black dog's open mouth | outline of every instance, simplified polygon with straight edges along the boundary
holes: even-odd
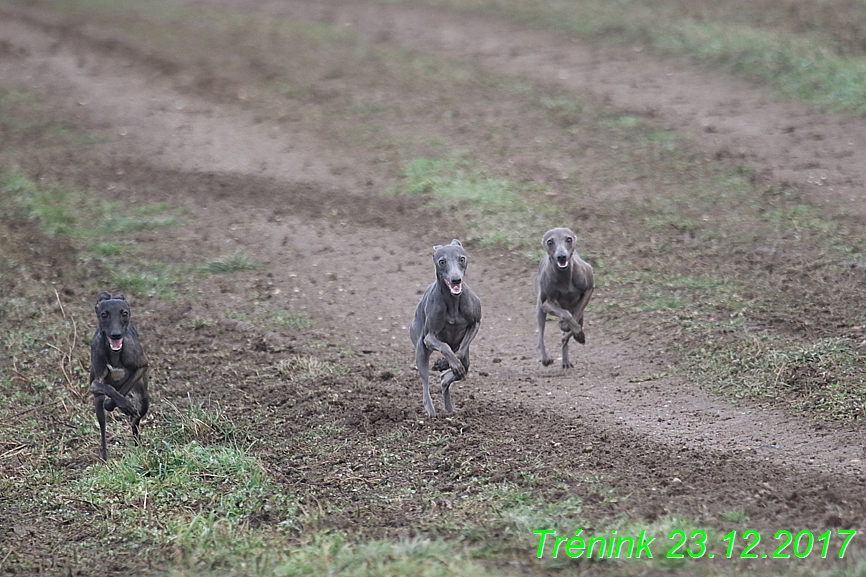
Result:
[[[121,350],[123,343],[123,338],[117,339],[113,339],[109,338],[109,342],[111,350],[117,351]]]
[[[453,295],[457,295],[461,294],[462,290],[462,282],[453,283],[447,280],[446,279],[446,283],[450,290]]]

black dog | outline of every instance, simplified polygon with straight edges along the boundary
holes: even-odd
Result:
[[[112,411],[116,407],[129,417],[135,443],[139,442],[139,423],[147,412],[149,405],[147,385],[148,381],[148,361],[137,332],[130,320],[130,307],[123,294],[112,297],[109,292],[100,292],[97,296],[95,309],[98,321],[98,326],[91,343],[90,391],[94,396],[94,403],[101,436],[101,460],[107,460],[105,410]]]
[[[436,412],[429,391],[429,356],[434,349],[438,351],[445,357],[434,363],[433,370],[444,371],[440,378],[440,385],[444,399],[446,411],[452,411],[450,396],[450,387],[453,382],[464,378],[469,367],[469,346],[480,328],[481,314],[481,304],[479,298],[463,283],[467,262],[467,256],[460,242],[455,239],[450,245],[434,247],[433,257],[436,269],[436,281],[427,288],[416,309],[415,316],[410,328],[410,337],[415,347],[416,365],[422,380],[424,406],[429,416],[435,416]]]

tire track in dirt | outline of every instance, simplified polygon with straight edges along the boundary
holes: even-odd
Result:
[[[27,50],[0,62],[4,82],[14,79],[32,85],[70,111],[84,102],[88,120],[126,134],[112,153],[112,162],[128,166],[118,184],[151,201],[166,198],[195,212],[198,223],[189,233],[192,246],[231,248],[242,246],[267,265],[274,284],[289,301],[306,308],[327,337],[354,349],[365,338],[378,365],[394,368],[403,382],[414,382],[406,330],[421,289],[432,275],[426,258],[432,242],[447,242],[434,222],[422,227],[404,212],[411,208],[391,201],[367,213],[371,221],[352,222],[357,207],[370,202],[367,173],[382,183],[390,176],[363,168],[364,158],[336,158],[315,134],[271,133],[242,108],[176,92],[169,82],[160,82],[146,63],[114,58],[58,39],[25,24],[7,20],[0,24],[0,36]],[[534,359],[534,329],[530,270],[495,251],[473,251],[468,281],[484,300],[485,320],[474,351],[473,375],[454,391],[457,408],[469,411],[484,399],[541,415],[549,409],[563,419],[591,423],[585,431],[596,440],[614,439],[620,461],[608,463],[609,474],[635,486],[671,481],[672,448],[689,450],[680,471],[691,472],[690,485],[683,489],[698,510],[702,496],[756,493],[764,478],[781,479],[812,490],[808,511],[839,507],[837,496],[822,496],[819,486],[833,487],[843,495],[862,487],[862,467],[849,459],[862,456],[862,433],[818,434],[807,425],[750,405],[734,406],[676,378],[647,378],[665,371],[648,346],[606,340],[601,315],[588,315],[588,345],[580,350],[575,372],[542,369]],[[322,213],[322,195],[343,202],[344,213]],[[860,523],[859,503],[846,503],[844,523]],[[186,178],[198,184],[160,191],[154,184],[183,185]],[[643,462],[639,473],[626,471],[632,457]],[[740,464],[736,467],[703,465],[731,460]],[[375,226],[377,211],[390,226]],[[661,500],[663,507],[686,498]],[[202,173],[210,173],[211,181],[201,184]],[[331,170],[347,164],[359,170]],[[287,142],[296,144],[288,155]]]
[[[763,178],[805,189],[817,205],[824,205],[831,211],[866,217],[866,124],[863,119],[846,114],[827,114],[803,105],[771,96],[767,92],[735,78],[702,71],[682,61],[657,59],[642,52],[642,47],[596,49],[572,38],[477,15],[366,1],[306,0],[288,3],[265,0],[220,0],[224,5],[324,21],[349,29],[373,41],[388,41],[455,60],[470,60],[489,70],[600,98],[617,109],[650,117],[661,126],[686,133],[710,158],[729,159],[756,167]],[[201,0],[181,0],[193,4]]]

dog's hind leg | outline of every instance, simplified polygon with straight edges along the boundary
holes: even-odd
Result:
[[[537,349],[541,357],[541,362],[543,366],[549,366],[553,361],[548,355],[545,347],[544,340],[545,323],[546,323],[547,314],[542,307],[541,300],[540,297],[537,307],[537,318],[539,330],[539,333]]]
[[[440,380],[441,391],[443,396],[445,409],[448,413],[453,411],[450,396],[450,385],[457,380],[452,371],[449,369],[442,373]]]
[[[100,429],[100,437],[101,441],[100,450],[100,457],[103,462],[107,461],[106,427],[106,419],[104,405],[106,397],[102,395],[94,395],[94,401],[96,416]]]
[[[454,410],[453,409],[450,397],[450,385],[463,378],[456,377],[450,368],[442,373],[440,380],[441,391],[442,391],[446,411],[451,412]],[[470,364],[469,356],[467,351],[464,357],[458,357],[468,373],[468,371]]]
[[[568,342],[570,338],[575,335],[570,331],[572,330],[568,330],[563,332],[561,342],[561,346],[562,368],[573,368],[573,364],[569,361],[568,346]]]
[[[441,372],[445,371],[449,369],[449,365],[447,360],[443,357],[436,360],[432,366],[430,370]]]
[[[419,339],[416,346],[416,366],[422,381],[422,398],[423,404],[428,415],[432,417],[436,415],[436,411],[433,404],[429,389],[429,363],[430,351],[426,346],[423,339]]]
[[[569,339],[573,337],[575,341],[581,344],[585,344],[585,333],[581,330],[579,334],[575,334],[571,329],[569,324],[564,321],[560,321],[560,328],[563,332],[561,342],[562,368],[573,368],[573,364],[569,361],[568,344]],[[578,322],[582,328],[583,322],[583,317]]]
[[[130,416],[129,418],[132,430],[133,439],[136,445],[140,445],[139,426],[140,422],[147,412],[149,407],[149,400],[146,394],[141,397],[140,403],[138,408],[139,414],[138,416]]]

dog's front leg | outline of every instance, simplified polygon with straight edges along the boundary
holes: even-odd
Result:
[[[125,399],[130,391],[132,391],[144,379],[148,372],[148,366],[145,365],[129,373],[126,378],[119,387],[116,387],[117,392]],[[121,404],[115,402],[113,398],[106,399],[106,410],[110,411]],[[127,415],[134,416],[125,410],[121,406],[121,410]],[[136,408],[136,414],[138,411]]]
[[[457,357],[454,352],[448,344],[435,337],[432,332],[428,332],[425,336],[424,341],[425,345],[431,349],[436,350],[442,354],[446,358],[451,369],[458,380],[464,377],[466,373],[466,369],[461,361]]]
[[[430,351],[425,344],[425,339],[419,339],[416,345],[415,357],[416,367],[421,377],[422,383],[422,401],[428,416],[432,417],[436,415],[435,408],[429,390],[429,363]]]
[[[575,331],[573,326],[571,330],[576,341],[581,344],[585,344],[585,334],[583,330],[583,324],[584,312],[589,302],[594,291],[594,287],[591,286],[585,290],[579,301],[572,312],[572,318],[576,320],[579,330]]]
[[[469,354],[469,346],[478,333],[480,328],[480,323],[477,322],[468,327],[463,339],[456,353],[456,357],[460,360],[465,369],[468,371],[470,365]]]
[[[558,317],[568,325],[575,334],[581,331],[581,328],[572,313],[548,300],[547,300],[542,303],[542,309],[544,313]]]
[[[114,407],[109,402],[109,400],[126,415],[134,417],[140,416],[138,410],[122,395],[111,385],[103,382],[92,382],[90,388],[90,392],[97,396],[102,396],[104,400],[103,408],[111,411]]]
[[[119,388],[118,392],[125,397],[148,373],[148,366],[143,366],[135,370]]]

